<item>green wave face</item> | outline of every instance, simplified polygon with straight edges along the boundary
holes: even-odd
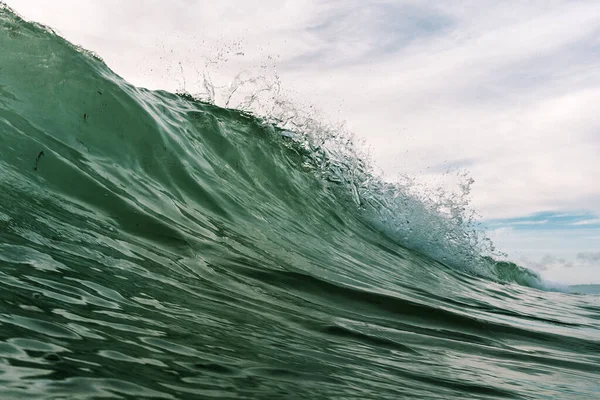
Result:
[[[330,151],[304,136],[290,134],[255,116],[202,103],[185,96],[134,87],[113,73],[97,56],[76,48],[44,27],[26,22],[0,4],[0,396],[4,398],[275,398],[594,398],[599,396],[600,304],[597,297],[543,291],[540,277],[518,266],[485,257],[461,215],[441,215],[433,205],[376,180],[357,158],[340,156],[346,150]]]

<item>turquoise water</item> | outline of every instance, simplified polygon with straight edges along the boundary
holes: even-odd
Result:
[[[461,196],[441,204],[377,180],[354,153],[331,133],[311,134],[274,128],[270,120],[196,101],[192,97],[134,87],[113,73],[99,58],[75,47],[43,27],[23,21],[6,7],[0,7],[0,399],[186,398],[431,399],[589,399],[600,398],[600,296],[550,291],[535,274],[510,263],[500,263],[482,255],[489,246],[463,211]]]

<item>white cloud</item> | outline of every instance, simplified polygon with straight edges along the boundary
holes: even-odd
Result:
[[[548,220],[546,219],[544,220],[535,221],[533,220],[527,221],[523,221],[513,222],[507,223],[510,225],[543,225],[548,223]]]
[[[593,225],[600,224],[600,218],[593,218],[595,219],[589,219],[575,222],[571,225],[581,226],[579,225]]]
[[[521,265],[525,266],[535,271],[542,272],[547,271],[553,269],[562,269],[569,268],[569,269],[574,267],[573,262],[567,260],[563,258],[558,258],[548,254],[544,256],[539,261],[531,260],[526,257],[521,257],[519,261]]]
[[[594,263],[600,265],[600,251],[596,252],[588,252],[578,253],[576,257],[578,261],[581,261],[589,263]]]

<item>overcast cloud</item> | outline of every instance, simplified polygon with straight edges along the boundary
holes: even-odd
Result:
[[[537,260],[543,275],[569,283],[600,281],[597,255],[600,250],[600,160],[600,113],[600,3],[596,1],[361,1],[355,0],[233,1],[170,1],[14,0],[7,3],[27,18],[48,24],[71,41],[98,53],[115,71],[134,84],[155,88],[175,89],[199,90],[198,77],[214,62],[211,73],[215,81],[228,82],[241,70],[265,66],[277,71],[284,88],[301,102],[311,102],[332,118],[346,120],[348,128],[367,141],[375,161],[392,180],[398,173],[412,173],[425,181],[436,181],[449,167],[466,168],[475,180],[472,193],[474,206],[484,219],[493,221],[492,234],[506,253]],[[572,221],[572,226],[549,227],[535,216],[543,212],[586,215],[586,219]]]

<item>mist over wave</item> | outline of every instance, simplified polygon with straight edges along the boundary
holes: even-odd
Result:
[[[548,397],[592,398],[598,394],[600,306],[598,297],[537,290],[545,287],[538,275],[515,264],[495,260],[496,251],[480,229],[468,202],[472,181],[466,176],[457,192],[415,190],[414,182],[388,183],[380,177],[348,131],[326,124],[269,90],[240,95],[249,77],[236,77],[223,105],[237,109],[218,107],[215,96],[199,99],[188,94],[152,91],[130,85],[107,67],[98,56],[68,43],[45,27],[24,21],[5,5],[0,5],[0,274],[2,310],[0,317],[0,394],[7,398],[153,398],[235,397],[246,398],[536,398],[542,393]]]

